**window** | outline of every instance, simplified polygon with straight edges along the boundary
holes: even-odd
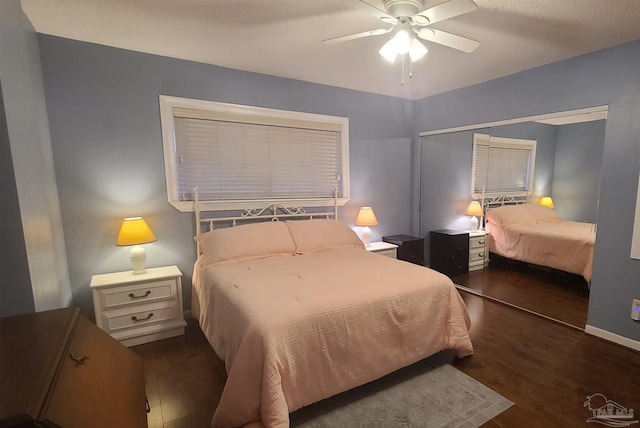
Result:
[[[536,145],[536,141],[532,140],[513,139],[494,137],[483,134],[474,134],[471,186],[473,197],[480,198],[484,192],[487,196],[495,196],[499,194],[515,194],[530,193],[534,170]]]
[[[278,201],[284,205],[307,207],[332,205],[334,194],[337,190],[339,205],[344,205],[349,197],[348,142],[348,118],[270,109],[164,96],[160,96],[160,102],[168,201],[180,211],[193,211],[194,190],[197,186],[202,210],[229,210],[253,207],[264,201]]]

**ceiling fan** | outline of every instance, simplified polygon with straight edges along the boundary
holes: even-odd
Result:
[[[381,28],[353,34],[322,40],[328,44],[343,42],[366,37],[382,35],[394,32],[393,36],[379,51],[382,56],[393,63],[397,56],[408,53],[412,62],[416,61],[427,53],[426,47],[413,36],[416,35],[421,39],[436,43],[471,54],[479,46],[479,42],[468,38],[428,27],[432,24],[479,9],[472,0],[451,0],[423,10],[424,5],[423,0],[384,0],[384,11],[364,0],[358,0],[363,4],[369,6],[384,23],[391,25],[387,28]]]

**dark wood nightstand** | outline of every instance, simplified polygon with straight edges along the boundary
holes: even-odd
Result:
[[[449,229],[430,231],[430,268],[431,268],[451,277],[462,274],[468,273],[469,265],[469,233],[466,231],[458,231]]]
[[[406,261],[420,265],[424,265],[424,239],[418,237],[406,235],[394,235],[388,236],[381,237],[383,241],[397,245],[397,259]]]

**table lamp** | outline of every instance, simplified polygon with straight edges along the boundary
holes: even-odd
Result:
[[[471,221],[471,230],[478,230],[478,226],[479,222],[476,216],[482,217],[483,215],[482,207],[478,201],[471,201],[468,206],[465,212],[465,215],[472,216]]]
[[[554,206],[552,198],[548,196],[544,196],[546,197],[542,197],[539,203],[539,205],[541,205],[550,208],[554,208]]]
[[[156,241],[156,237],[142,217],[133,217],[129,218],[125,218],[122,224],[118,237],[116,246],[134,246],[130,253],[130,257],[133,268],[133,274],[136,275],[146,273],[145,265],[146,257],[145,250],[140,245]]]
[[[362,241],[366,247],[370,247],[371,231],[369,226],[374,226],[378,225],[378,222],[374,212],[371,207],[361,207],[356,219],[355,224],[357,226],[363,226],[362,235]]]

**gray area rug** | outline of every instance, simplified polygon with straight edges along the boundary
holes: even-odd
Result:
[[[510,407],[513,403],[484,385],[448,364],[441,362],[436,355],[378,380],[298,410],[290,415],[291,427],[304,428],[369,427],[458,427],[471,428],[478,427]]]

